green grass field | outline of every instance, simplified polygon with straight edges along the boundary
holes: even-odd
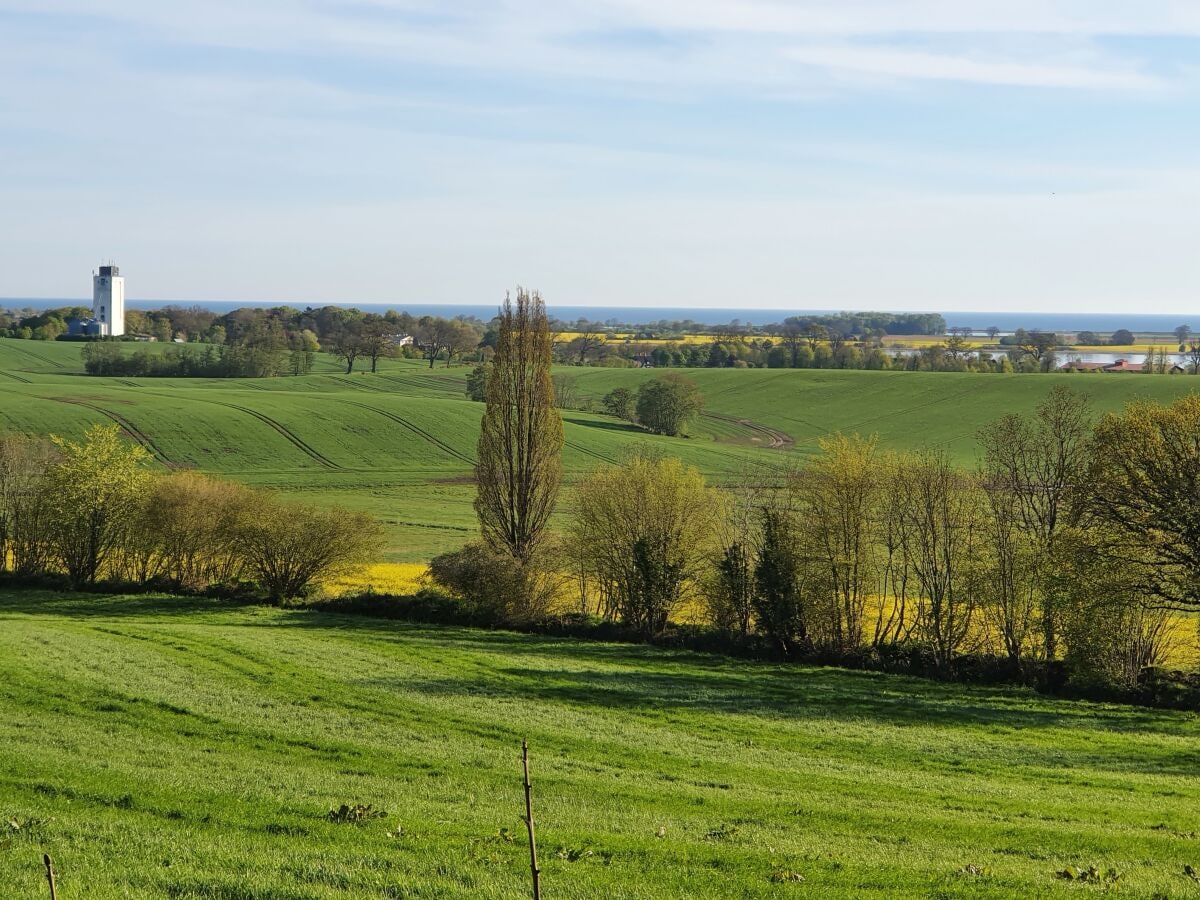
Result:
[[[546,897],[1072,897],[1106,890],[1054,877],[1067,866],[1119,869],[1122,896],[1200,897],[1184,866],[1199,866],[1200,732],[1195,715],[1052,701],[1019,690],[954,687],[837,670],[771,666],[661,650],[334,617],[317,611],[227,607],[211,601],[0,591],[0,898],[44,897],[40,857],[48,849],[59,862],[61,899],[295,900],[337,897],[520,897],[527,891],[518,742],[531,738]],[[344,375],[326,355],[310,377],[261,380],[115,379],[83,376],[78,345],[0,340],[0,429],[78,436],[92,422],[116,422],[164,468],[196,468],[309,500],[340,502],[372,512],[387,524],[389,561],[421,562],[473,535],[471,466],[482,407],[462,396],[466,369],[387,360],[378,374]],[[1141,395],[1166,400],[1192,389],[1189,377],[1019,376],[809,371],[697,370],[707,410],[689,439],[657,438],[598,414],[567,412],[566,482],[642,443],[682,457],[719,482],[751,467],[783,470],[813,452],[820,437],[839,431],[877,434],[886,447],[941,446],[970,465],[978,428],[1004,412],[1032,410],[1054,383],[1088,391],[1102,411]],[[571,368],[581,396],[593,399],[658,372]],[[330,823],[326,813],[342,804],[371,804],[388,815],[359,824]]]
[[[114,421],[147,447],[161,466],[197,468],[319,502],[338,502],[367,510],[385,522],[389,537],[387,560],[417,563],[469,539],[475,530],[470,475],[482,407],[463,396],[467,366],[429,369],[420,361],[384,360],[380,373],[345,375],[331,356],[319,354],[316,373],[306,377],[248,380],[94,378],[82,375],[79,344],[0,340],[0,428],[75,436],[91,423]],[[945,447],[966,465],[974,461],[978,428],[1006,411],[1031,411],[1052,385],[1065,382],[1091,394],[1100,410],[1116,409],[1137,395],[1167,400],[1193,389],[1191,377],[1093,375],[985,376],[978,374],[789,370],[704,370],[690,371],[706,398],[706,411],[689,439],[656,438],[610,418],[583,412],[566,412],[565,471],[569,482],[599,463],[616,461],[633,446],[647,443],[684,459],[718,481],[753,466],[783,468],[814,451],[817,440],[836,431],[878,435],[884,446],[905,449],[929,445]],[[597,399],[617,385],[635,386],[656,371],[572,368],[581,397]]]
[[[519,739],[530,738],[546,898],[821,897],[1078,897],[1099,891],[1054,877],[1065,866],[1114,868],[1122,874],[1118,897],[1188,897],[1200,893],[1183,866],[1199,865],[1200,733],[1195,715],[1047,700],[1021,690],[956,687],[846,671],[764,665],[654,649],[334,617],[319,612],[223,607],[207,601],[4,592],[0,608],[0,896],[43,897],[42,851],[58,861],[61,898],[204,898],[220,900],[312,900],[337,897],[521,897],[528,877],[519,764]],[[326,813],[342,804],[371,804],[387,816],[358,825],[329,822]]]

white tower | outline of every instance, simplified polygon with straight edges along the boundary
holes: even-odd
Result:
[[[119,272],[119,267],[113,265],[99,266],[98,272],[93,277],[93,317],[100,327],[100,334],[108,336],[116,336],[125,334],[125,324],[124,320],[125,304],[124,279]]]

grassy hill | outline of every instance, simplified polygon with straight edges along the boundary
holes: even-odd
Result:
[[[32,433],[76,435],[93,422],[116,421],[164,466],[197,468],[312,499],[340,502],[372,512],[389,526],[389,560],[417,562],[466,540],[474,531],[470,477],[481,407],[463,397],[466,367],[430,369],[420,361],[384,360],[379,373],[345,375],[331,356],[319,354],[316,373],[304,377],[249,380],[93,378],[82,375],[79,344],[0,340],[0,427]],[[786,370],[701,370],[687,372],[699,383],[708,406],[690,439],[657,438],[607,417],[583,412],[567,412],[564,463],[568,481],[600,463],[619,460],[632,446],[646,443],[681,457],[719,481],[752,465],[781,468],[812,452],[819,438],[836,431],[877,434],[888,447],[944,446],[965,464],[974,461],[978,428],[1007,411],[1031,411],[1053,384],[1065,383],[1091,394],[1099,410],[1116,409],[1138,395],[1168,400],[1200,384],[1189,377],[1088,375],[1010,376],[946,373]],[[597,400],[616,385],[634,387],[656,371],[571,368],[580,396]]]
[[[0,593],[0,880],[7,897],[42,897],[41,852],[58,860],[61,897],[298,900],[343,897],[519,897],[529,872],[521,816],[519,741],[530,737],[546,897],[1073,897],[1090,891],[1054,877],[1065,866],[1117,868],[1125,896],[1192,896],[1184,864],[1200,864],[1194,812],[1200,797],[1200,738],[1195,715],[1052,701],[1018,690],[971,689],[869,674],[763,665],[653,649],[339,618],[311,611],[230,608],[202,601]],[[326,813],[342,804],[368,803],[388,814],[360,825],[330,823]]]

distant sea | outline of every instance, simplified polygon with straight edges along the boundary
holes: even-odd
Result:
[[[1200,333],[1200,313],[1181,315],[1177,314],[1056,312],[972,312],[939,311],[946,320],[948,327],[969,327],[979,330],[994,326],[1007,333],[1019,328],[1064,332],[1089,330],[1104,334],[1123,328],[1136,332],[1170,332],[1185,323]],[[604,322],[612,319],[622,323],[653,323],[663,320],[689,320],[702,324],[724,324],[736,319],[745,324],[764,324],[781,321],[788,316],[830,314],[841,310],[659,307],[581,306],[550,306],[549,313],[567,322],[582,318]],[[497,304],[483,304],[357,303],[349,301],[331,301],[328,305],[353,306],[365,311],[382,313],[390,309],[409,312],[414,315],[473,316],[486,320],[496,314]],[[136,309],[153,309],[172,304],[184,306],[198,305],[217,313],[224,313],[240,307],[269,307],[287,305],[302,308],[324,304],[218,300],[197,301],[130,299],[126,306]],[[72,305],[90,305],[90,299],[0,298],[0,307],[15,308],[32,307],[36,309]]]

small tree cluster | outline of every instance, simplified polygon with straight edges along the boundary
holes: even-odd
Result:
[[[695,382],[674,373],[642,383],[638,390],[635,409],[638,422],[654,433],[674,436],[686,434],[687,428],[703,408],[703,401]]]
[[[122,438],[117,426],[94,426],[78,442],[56,438],[49,442],[20,436],[0,436],[0,571],[23,577],[63,575],[75,588],[87,588],[105,580],[195,591],[249,580],[274,602],[302,597],[318,582],[338,576],[372,559],[380,547],[380,526],[363,513],[286,502],[270,494],[195,473],[155,474],[145,449]]]
[[[618,621],[645,635],[659,634],[682,609],[706,610],[710,624],[744,639],[757,637],[787,655],[822,653],[836,658],[910,648],[938,670],[949,672],[964,654],[986,654],[1006,661],[1015,673],[1027,664],[1061,660],[1080,678],[1131,686],[1146,667],[1161,664],[1171,639],[1166,608],[1200,608],[1200,533],[1194,514],[1200,481],[1200,398],[1185,398],[1168,407],[1139,403],[1094,425],[1085,399],[1057,387],[1032,415],[1003,417],[982,433],[983,457],[977,469],[960,469],[944,451],[883,452],[874,440],[836,436],[820,442],[820,454],[775,489],[762,487],[763,475],[747,476],[740,492],[715,488],[677,459],[637,453],[620,465],[599,468],[578,483],[566,523],[567,540],[559,559],[579,587],[581,609]]]
[[[1168,407],[1139,402],[1094,424],[1086,399],[1061,386],[1053,389],[1033,414],[1004,416],[981,433],[982,460],[973,471],[957,467],[943,449],[884,453],[875,441],[839,435],[820,441],[818,456],[772,488],[769,475],[746,476],[740,492],[717,489],[682,461],[639,451],[618,466],[602,466],[578,482],[566,524],[567,539],[550,554],[546,529],[558,487],[562,433],[549,372],[549,348],[536,305],[510,310],[489,378],[476,484],[483,542],[433,561],[433,580],[502,620],[535,618],[546,613],[561,584],[544,575],[566,569],[578,588],[581,609],[617,621],[646,636],[658,635],[684,608],[706,610],[711,625],[743,639],[760,639],[786,655],[815,652],[842,658],[864,653],[912,652],[947,674],[965,653],[1002,658],[1017,673],[1029,662],[1064,661],[1075,677],[1130,687],[1147,667],[1161,664],[1171,640],[1167,608],[1200,608],[1200,442],[1200,398],[1187,397]],[[644,404],[686,384],[668,378],[649,381],[635,399],[640,420]],[[634,395],[612,391],[603,404],[613,415],[628,415]]]

